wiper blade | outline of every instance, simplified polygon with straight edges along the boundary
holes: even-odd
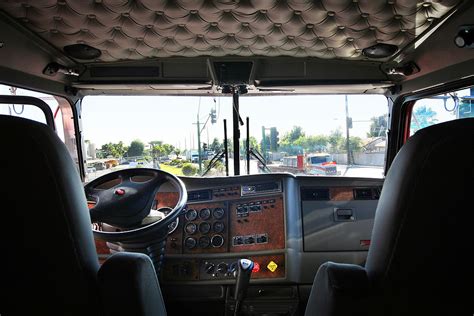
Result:
[[[269,173],[271,173],[271,170],[268,168],[266,160],[258,150],[254,148],[252,148],[249,150],[249,154],[258,160],[262,166],[260,169]]]
[[[220,151],[213,156],[209,162],[209,163],[205,171],[203,172],[202,177],[204,177],[217,163],[219,161],[224,157],[225,153],[225,151]]]

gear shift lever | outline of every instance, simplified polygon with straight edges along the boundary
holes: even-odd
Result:
[[[237,269],[235,273],[236,275],[236,285],[235,289],[234,298],[236,302],[235,304],[234,315],[237,316],[240,311],[240,306],[246,295],[252,271],[254,264],[252,260],[246,259],[239,259],[237,262]]]

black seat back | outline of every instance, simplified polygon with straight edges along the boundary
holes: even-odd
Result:
[[[99,265],[90,224],[90,219],[82,184],[75,165],[65,147],[53,131],[45,125],[24,119],[0,115],[0,146],[2,150],[0,167],[2,180],[1,191],[1,229],[2,233],[1,250],[2,261],[1,280],[1,314],[8,315],[92,315],[99,313],[97,282],[96,278]]]
[[[473,271],[471,267],[474,236],[472,228],[474,209],[472,205],[474,176],[474,118],[451,121],[422,129],[409,139],[396,156],[386,177],[376,212],[370,247],[365,268],[352,264],[325,263],[319,268],[313,285],[305,315],[471,315],[474,311]]]
[[[449,306],[451,312],[462,306],[462,302],[472,301],[472,297],[468,297],[471,272],[465,270],[471,254],[474,240],[471,226],[474,209],[472,202],[474,195],[474,119],[461,119],[440,124],[418,131],[403,147],[393,162],[387,175],[377,209],[372,236],[372,241],[368,255],[366,266],[368,276],[382,298],[380,302],[385,311],[393,314],[438,312],[444,307]]]

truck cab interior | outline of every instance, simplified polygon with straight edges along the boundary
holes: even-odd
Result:
[[[0,315],[474,315],[473,271],[469,266],[472,244],[472,185],[474,181],[474,2],[469,0],[288,0],[157,1],[149,0],[0,0],[0,132],[2,188],[2,258]]]

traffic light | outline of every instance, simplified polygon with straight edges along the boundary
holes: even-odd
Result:
[[[272,127],[271,129],[270,127],[270,150],[273,151],[277,151],[279,146],[279,136],[278,138],[279,133],[276,127]]]
[[[351,117],[347,117],[347,121],[346,119],[347,123],[345,124],[347,124],[347,128],[349,129],[353,128],[352,118]]]
[[[208,144],[207,143],[203,143],[202,146],[203,151],[207,151],[208,147]]]
[[[215,109],[211,109],[210,116],[212,125],[213,124],[217,123],[216,122],[216,111]]]

